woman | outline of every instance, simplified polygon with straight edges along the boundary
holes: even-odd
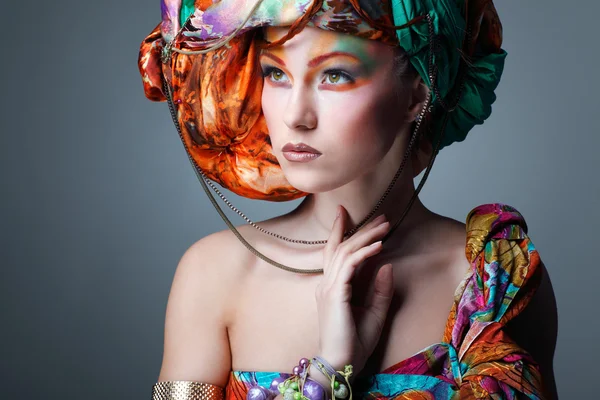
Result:
[[[553,292],[538,254],[528,237],[524,219],[513,207],[496,203],[473,208],[464,224],[433,213],[420,202],[412,179],[427,166],[426,177],[440,148],[464,139],[469,130],[489,117],[506,55],[501,48],[501,26],[491,1],[366,1],[350,0],[226,1],[163,2],[163,22],[143,42],[139,62],[148,98],[169,101],[174,121],[203,186],[210,179],[248,198],[284,201],[306,196],[293,212],[256,224],[234,227],[220,212],[231,229],[202,238],[185,252],[176,271],[167,309],[163,366],[153,392],[154,399],[247,398],[419,398],[556,398],[552,368],[556,329]]]

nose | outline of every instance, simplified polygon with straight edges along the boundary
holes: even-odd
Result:
[[[299,84],[297,87],[293,88],[284,111],[283,119],[288,128],[295,130],[311,130],[316,128],[318,120],[313,97],[308,89]]]

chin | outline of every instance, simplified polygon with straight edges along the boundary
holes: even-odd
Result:
[[[321,193],[331,191],[338,188],[345,183],[333,176],[332,176],[331,172],[327,173],[320,171],[310,171],[312,172],[296,173],[298,172],[290,173],[285,173],[285,177],[292,186],[297,189],[307,193]]]

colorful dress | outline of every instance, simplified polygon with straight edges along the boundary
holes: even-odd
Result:
[[[502,204],[487,204],[476,207],[469,213],[466,223],[467,235],[466,252],[471,268],[456,290],[454,301],[441,342],[433,345],[375,375],[357,378],[353,385],[354,399],[503,399],[543,399],[541,379],[538,367],[534,360],[503,331],[504,325],[523,310],[535,292],[540,282],[543,269],[538,253],[527,235],[527,226],[521,214],[510,206]],[[226,389],[226,399],[245,400],[248,390],[256,384],[268,389],[273,379],[281,376],[288,377],[290,373],[242,371],[232,371]]]

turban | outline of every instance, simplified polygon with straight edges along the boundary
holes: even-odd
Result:
[[[206,176],[239,195],[255,199],[281,201],[296,199],[307,194],[291,186],[286,179],[272,150],[271,144],[261,105],[263,79],[257,60],[260,49],[259,27],[289,27],[288,38],[306,26],[353,35],[404,49],[414,67],[431,91],[429,140],[438,144],[436,151],[457,141],[462,141],[474,125],[481,124],[489,117],[495,97],[494,91],[502,74],[506,53],[502,48],[502,28],[492,0],[220,0],[162,0],[162,22],[142,41],[138,62],[146,96],[153,101],[172,99],[174,117],[178,122],[182,140],[191,160]]]

